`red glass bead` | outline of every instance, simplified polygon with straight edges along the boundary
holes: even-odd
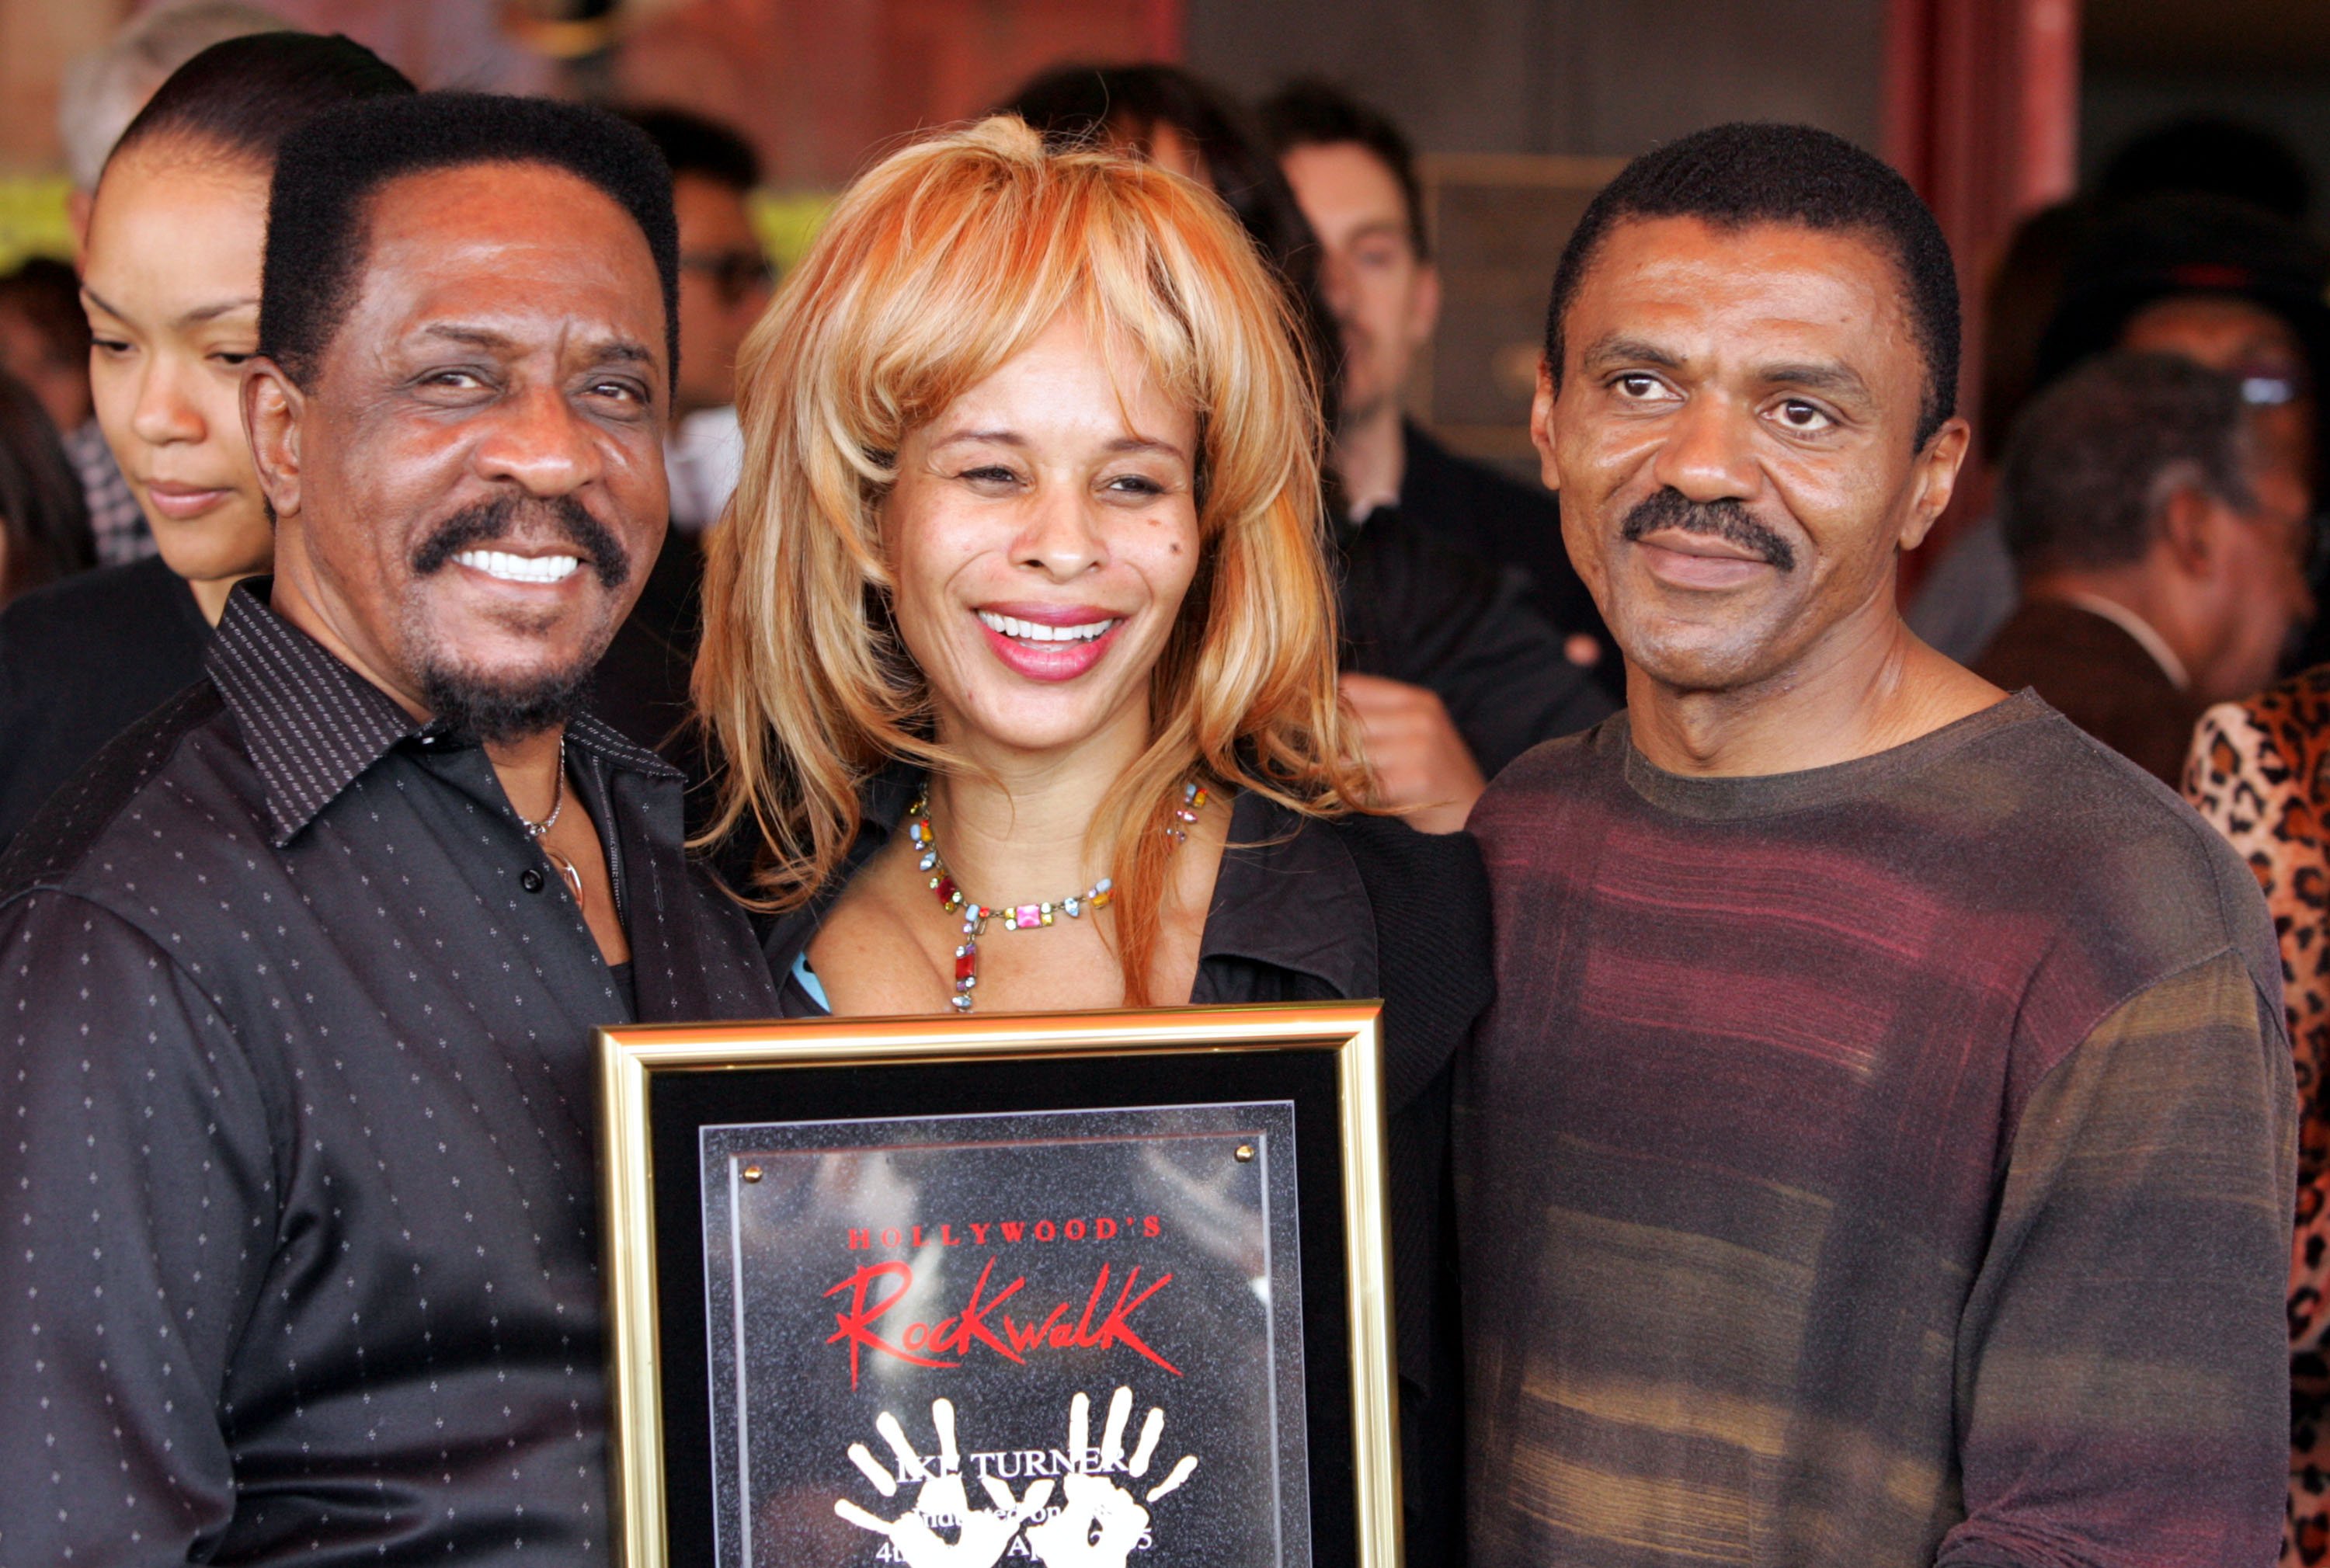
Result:
[[[954,978],[958,984],[969,979],[975,973],[977,959],[976,944],[967,943],[959,951],[955,960]]]
[[[956,885],[951,876],[942,875],[938,880],[935,889],[936,895],[942,904],[952,904],[957,892]]]

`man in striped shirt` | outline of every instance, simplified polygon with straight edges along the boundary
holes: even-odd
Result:
[[[2273,938],[2249,874],[2170,793],[2027,694],[2009,696],[1918,642],[1895,611],[1895,567],[1946,506],[1968,434],[1952,412],[1959,329],[1952,260],[1932,217],[1896,174],[1841,139],[1800,128],[1729,126],[1640,158],[1588,210],[1557,272],[1533,430],[1575,558],[1627,657],[1629,711],[1586,735],[1539,747],[1501,775],[1473,817],[1495,886],[1500,996],[1472,1061],[1459,1125],[1473,1560],[1482,1565],[2051,1568],[2268,1563],[2279,1539],[2287,1395],[2281,1295],[2291,1214],[2293,1100]]]

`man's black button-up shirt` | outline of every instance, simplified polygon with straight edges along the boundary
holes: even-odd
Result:
[[[586,1564],[609,1557],[592,1027],[614,1022],[768,1015],[777,1009],[765,963],[744,919],[682,858],[680,775],[587,716],[568,728],[568,777],[597,822],[633,956],[629,976],[612,972],[477,747],[415,721],[243,589],[232,598],[200,684],[117,740],[17,837],[0,884],[0,1563],[417,1563]]]

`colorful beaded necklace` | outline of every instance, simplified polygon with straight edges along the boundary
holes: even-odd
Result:
[[[1103,876],[1085,891],[1056,900],[1004,906],[985,905],[969,900],[956,883],[938,847],[929,817],[926,790],[909,808],[909,836],[916,853],[918,870],[929,874],[928,884],[945,911],[961,913],[963,940],[955,948],[952,1007],[964,1014],[972,1010],[978,968],[978,939],[985,935],[990,919],[1001,914],[1008,931],[1053,926],[1056,912],[1076,920],[1085,912],[1105,908],[1113,899],[1113,879]],[[1186,840],[1189,826],[1195,824],[1209,796],[1193,780],[1185,785],[1181,804],[1173,809],[1174,823],[1164,830],[1176,846]]]

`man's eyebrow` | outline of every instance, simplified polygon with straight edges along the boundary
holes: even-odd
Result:
[[[420,336],[441,339],[464,345],[497,352],[508,350],[516,346],[515,340],[507,335],[487,328],[450,323],[430,323],[421,329]]]
[[[1836,363],[1811,362],[1786,362],[1758,367],[1758,379],[1768,384],[1791,386],[1864,401],[1871,397],[1865,381],[1849,367]]]
[[[510,335],[486,327],[453,323],[431,323],[421,329],[421,335],[495,353],[513,353],[522,351],[525,345]],[[646,345],[628,338],[611,337],[590,345],[590,354],[596,359],[651,365],[655,363],[654,352]]]
[[[1675,352],[1645,340],[1611,335],[1589,345],[1581,354],[1581,364],[1590,365],[1625,362],[1648,364],[1664,369],[1681,369],[1683,358]]]

